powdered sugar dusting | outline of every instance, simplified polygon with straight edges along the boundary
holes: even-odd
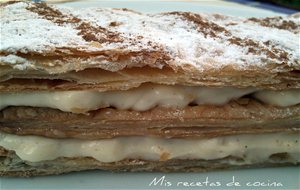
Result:
[[[105,9],[94,9],[89,11],[83,10],[76,10],[72,13],[82,19],[91,21],[95,24],[119,32],[127,38],[130,37],[136,37],[141,36],[144,37],[139,40],[145,44],[150,41],[155,42],[164,46],[166,51],[174,58],[176,63],[195,65],[200,69],[204,69],[205,65],[202,63],[212,64],[219,63],[215,65],[220,67],[233,62],[234,57],[236,64],[240,61],[237,55],[244,55],[243,49],[235,46],[226,47],[229,45],[228,44],[220,42],[212,38],[199,34],[194,24],[184,20],[177,16],[171,15],[158,14],[144,15],[121,10]],[[120,24],[118,26],[110,27],[112,21]],[[214,60],[210,59],[214,56]],[[134,50],[131,45],[131,50]],[[218,56],[220,52],[222,55]]]
[[[1,44],[0,51],[5,52],[16,53],[14,52],[19,51],[23,53],[32,52],[47,53],[45,52],[50,51],[54,48],[61,47],[80,46],[85,44],[85,41],[81,37],[77,35],[78,31],[74,30],[71,26],[61,27],[57,25],[52,22],[42,18],[37,14],[30,11],[26,9],[28,7],[28,3],[21,2],[6,6],[5,9],[1,9]]]
[[[237,18],[227,17],[227,19],[221,19],[223,20],[210,18],[220,25],[227,28],[233,35],[238,36],[245,39],[245,38],[252,39],[259,42],[262,46],[264,42],[265,43],[269,44],[273,47],[266,47],[271,49],[275,47],[276,48],[284,50],[288,53],[289,60],[295,64],[299,64],[300,57],[299,46],[300,38],[299,33],[300,35],[300,30],[294,33],[289,30],[285,30],[274,27],[270,27],[264,26],[256,22],[252,22],[244,18]],[[287,17],[279,20],[279,22],[287,21],[292,22],[300,28],[300,20],[291,17]],[[269,25],[273,25],[277,24],[280,25],[280,23],[271,23],[274,22],[271,18]],[[239,24],[232,24],[233,21]],[[267,57],[264,58],[267,59]]]
[[[230,66],[238,70],[243,70],[253,66],[262,67],[268,64],[285,64],[291,67],[299,67],[299,34],[287,30],[269,27],[241,18],[207,14],[177,13],[143,14],[132,11],[117,9],[105,9],[99,8],[83,9],[57,8],[63,15],[78,19],[78,23],[56,23],[28,9],[28,5],[34,8],[35,4],[25,3],[17,3],[1,7],[1,52],[7,54],[35,52],[46,55],[54,49],[73,47],[83,52],[117,51],[126,52],[148,52],[163,51],[169,58],[156,65],[161,68],[165,64],[180,66],[187,65],[197,68],[200,72],[204,72],[209,68],[220,69]],[[80,32],[80,23],[87,23],[95,29],[105,29],[107,36],[116,35],[118,40],[103,40],[96,44],[92,42],[106,34],[93,31]],[[295,24],[300,25],[296,20],[287,17],[283,19],[289,20]],[[142,57],[136,57],[134,61],[138,63],[142,61]],[[190,17],[199,19],[197,21],[191,20]],[[95,67],[95,63],[91,63],[90,67]],[[1,60],[8,63],[5,58]],[[107,64],[105,60],[101,62]]]

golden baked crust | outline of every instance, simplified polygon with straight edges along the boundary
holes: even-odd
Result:
[[[300,67],[298,49],[299,20],[294,16],[267,18],[242,18],[213,14],[199,14],[187,12],[177,12],[154,14],[144,14],[126,9],[102,9],[98,8],[78,10],[50,6],[42,3],[16,2],[1,5],[2,41],[0,51],[0,80],[4,81],[14,78],[21,78],[58,79],[71,81],[63,83],[69,88],[97,88],[102,90],[121,89],[127,84],[131,87],[137,86],[145,82],[213,86],[230,86],[245,87],[252,86],[275,89],[300,88],[299,75]],[[140,75],[134,71],[127,75],[128,68],[142,68],[146,66],[153,68],[154,76],[145,76],[140,79]],[[95,74],[89,78],[83,77],[79,71]],[[106,77],[105,82],[98,77],[104,73],[114,73]],[[6,90],[5,83],[0,86],[1,91]],[[89,84],[75,87],[76,83],[82,83]],[[36,89],[44,89],[45,87],[40,86]],[[31,23],[29,28],[27,22]],[[164,78],[168,80],[160,80]]]
[[[57,138],[64,138],[68,137],[86,139],[93,139],[110,138],[120,136],[153,136],[175,138],[173,137],[186,138],[203,138],[227,135],[254,133],[282,132],[286,131],[298,132],[300,129],[300,105],[289,107],[280,107],[265,105],[254,100],[248,99],[239,99],[241,100],[231,102],[223,106],[213,106],[209,105],[191,106],[182,109],[157,107],[151,110],[143,112],[124,110],[119,110],[108,108],[90,112],[87,114],[80,114],[68,113],[53,109],[47,108],[19,107],[10,107],[5,109],[0,112],[0,131],[21,135],[36,135]]]

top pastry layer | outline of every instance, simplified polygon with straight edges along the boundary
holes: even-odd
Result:
[[[166,68],[174,73],[178,72],[180,76],[184,75],[182,81],[169,80],[170,85],[176,83],[192,85],[199,85],[195,81],[201,81],[201,85],[223,86],[228,84],[241,87],[254,86],[277,89],[292,88],[300,88],[299,78],[300,63],[299,44],[300,22],[296,15],[292,16],[265,18],[246,18],[234,17],[216,14],[199,14],[188,12],[174,12],[154,14],[144,14],[126,9],[113,9],[95,8],[75,9],[50,6],[44,3],[16,2],[9,2],[0,6],[1,15],[0,82],[14,78],[22,78],[65,79],[66,74],[94,68],[110,72],[118,72],[129,68],[146,66],[157,69],[159,74],[165,74],[162,68]],[[97,80],[86,80],[82,83],[91,83],[96,84]],[[73,78],[68,80],[79,82]],[[238,82],[242,80],[247,81],[244,83]],[[149,80],[144,82],[151,82],[151,77]]]

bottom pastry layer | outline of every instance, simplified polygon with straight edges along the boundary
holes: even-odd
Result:
[[[116,162],[106,163],[101,162],[89,157],[73,158],[61,158],[49,161],[38,162],[36,163],[24,161],[14,154],[2,150],[2,156],[0,156],[0,176],[15,176],[24,177],[48,175],[54,175],[72,172],[88,170],[107,170],[117,172],[124,171],[137,172],[146,171],[150,172],[154,171],[169,172],[204,172],[216,170],[223,170],[234,169],[251,168],[264,167],[295,166],[300,164],[300,162],[294,163],[288,161],[288,155],[282,154],[273,155],[267,162],[252,164],[232,164],[235,163],[243,162],[243,160],[239,158],[230,157],[214,160],[185,160],[177,159],[165,161],[149,161],[137,159],[128,159]],[[8,155],[4,156],[4,152],[8,153]]]

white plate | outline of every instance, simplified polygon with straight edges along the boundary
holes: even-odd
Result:
[[[85,189],[175,189],[264,189],[300,189],[300,167],[284,167],[282,168],[246,169],[240,170],[222,171],[203,173],[115,173],[100,171],[87,171],[57,176],[37,177],[25,179],[23,178],[4,178],[0,179],[0,190],[19,189],[27,190],[38,189],[68,190]],[[155,1],[143,1],[89,1],[60,4],[60,6],[85,7],[99,6],[102,7],[116,7],[120,8],[124,7],[137,10],[143,12],[183,11],[204,12],[213,12],[239,16],[251,17],[255,16],[259,17],[280,15],[274,12],[221,1],[202,1],[198,2],[194,1],[185,2]],[[220,182],[221,186],[202,186],[191,187],[183,186],[181,182],[186,182],[191,185],[196,184],[191,182],[204,182],[207,178],[210,183]],[[165,176],[163,183],[150,186],[148,185],[155,179],[159,179],[163,176]],[[233,176],[240,186],[227,186],[232,180]],[[247,185],[252,185],[259,185],[256,187]],[[171,186],[164,186],[170,184],[171,182]]]

